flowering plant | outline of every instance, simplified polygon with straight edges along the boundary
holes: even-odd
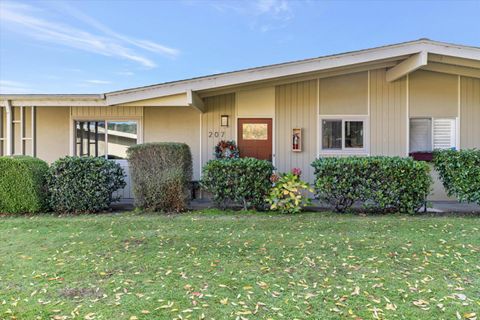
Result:
[[[229,141],[221,140],[215,147],[215,158],[218,159],[228,159],[239,158],[239,152],[238,148],[234,140]]]
[[[308,183],[301,180],[301,170],[298,168],[293,168],[291,172],[278,175],[279,174],[273,174],[269,180],[274,184],[267,199],[267,203],[270,205],[270,209],[278,211],[282,213],[296,213],[301,212],[302,208],[310,204],[311,200],[306,196],[306,192],[313,192],[313,190]]]

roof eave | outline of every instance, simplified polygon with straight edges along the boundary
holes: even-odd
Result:
[[[160,96],[182,93],[188,90],[198,91],[244,84],[271,79],[286,77],[297,74],[303,74],[342,67],[355,66],[359,64],[401,57],[405,58],[423,51],[431,53],[454,56],[467,59],[480,60],[480,48],[463,46],[421,39],[417,41],[382,47],[311,59],[261,67],[179,81],[106,93],[106,100],[109,105],[127,103],[133,101],[149,99]]]

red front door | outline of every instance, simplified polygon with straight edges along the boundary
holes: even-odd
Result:
[[[272,118],[243,118],[238,120],[238,146],[241,157],[251,157],[259,159],[272,161]]]

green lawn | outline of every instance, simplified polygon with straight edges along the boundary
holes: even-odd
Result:
[[[315,213],[292,216],[208,211],[174,216],[124,214],[68,217],[39,216],[39,217],[0,218],[0,318],[33,319],[176,319],[340,319],[460,319],[479,317],[480,303],[480,221],[479,217],[385,216],[368,217]]]

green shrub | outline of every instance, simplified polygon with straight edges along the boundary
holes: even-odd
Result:
[[[36,213],[48,209],[47,202],[47,190],[45,186],[46,177],[48,170],[48,166],[46,162],[36,158],[24,156],[15,156],[13,157],[0,157],[0,213],[9,213],[13,214],[22,213]]]
[[[135,199],[135,205],[142,210],[152,211],[173,212],[180,212],[186,210],[190,196],[190,184],[192,180],[192,158],[189,146],[183,143],[147,143],[133,146],[129,148],[127,152],[130,165],[130,171]]]
[[[316,179],[315,183],[316,197],[331,204],[339,212],[344,212],[358,201],[362,202],[365,209],[381,212],[399,212],[416,213],[424,204],[425,200],[430,191],[432,182],[428,165],[424,162],[415,161],[411,158],[389,157],[334,157],[317,159],[311,164],[315,169]]]
[[[227,159],[211,160],[203,167],[203,171],[201,184],[202,188],[211,193],[212,193],[214,203],[224,209],[225,209],[229,201],[241,205],[246,210],[249,208],[254,208],[258,210],[263,210],[266,204],[265,201],[269,193],[271,186],[270,178],[274,169],[273,165],[268,161],[251,158],[240,158],[238,159]]]
[[[82,157],[66,157],[56,161],[51,165],[48,176],[49,200],[50,205],[53,210],[58,213],[93,213],[108,209],[112,202],[119,199],[112,195],[117,190],[125,187],[124,172],[120,165],[104,158]]]
[[[308,183],[301,180],[301,170],[295,167],[291,172],[278,175],[274,174],[271,178],[273,185],[268,198],[267,201],[270,205],[270,209],[272,210],[290,214],[299,213],[303,208],[311,203],[311,199],[306,196],[306,192],[313,192]]]
[[[453,150],[439,150],[434,152],[434,166],[438,173],[449,196],[455,196],[459,201],[474,202],[480,205],[480,150],[475,149],[457,151]]]

